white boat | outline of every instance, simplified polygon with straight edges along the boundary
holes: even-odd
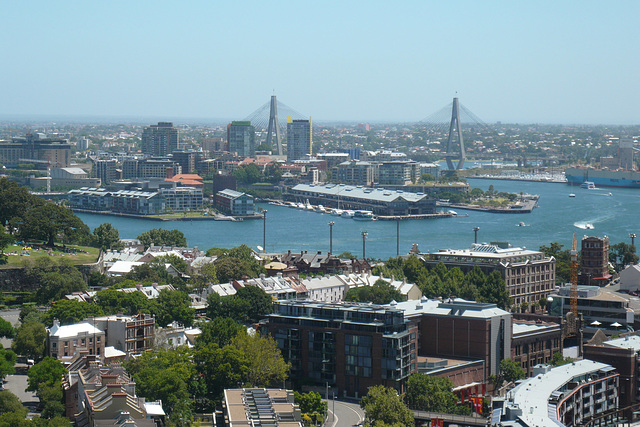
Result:
[[[527,225],[523,222],[520,222],[516,225],[520,227],[524,227]]]
[[[341,215],[341,217],[346,218],[353,218],[354,216],[354,211],[348,210],[344,210]]]
[[[592,224],[588,223],[586,224],[585,224],[584,228],[587,229],[594,229],[594,226]]]
[[[458,215],[456,211],[450,210],[448,210],[447,213],[451,215],[456,216]]]
[[[343,210],[339,209],[333,209],[331,213],[333,215],[337,216],[341,216],[343,212]]]
[[[314,211],[315,210],[313,206],[309,203],[309,200],[306,200],[305,209],[306,210]]]
[[[586,181],[580,185],[581,188],[588,189],[596,189],[594,182]]]
[[[576,197],[574,193],[570,193],[569,196],[571,198]]]
[[[301,210],[305,209],[305,205],[302,203],[297,203],[296,207],[299,209],[303,209]]]
[[[357,210],[354,212],[353,219],[356,220],[373,220],[374,218],[373,213],[372,211],[364,210]]]
[[[321,213],[325,213],[326,211],[326,210],[323,205],[318,205],[315,209],[315,211]]]

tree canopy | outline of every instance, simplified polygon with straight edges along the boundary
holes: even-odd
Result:
[[[405,404],[395,389],[378,385],[369,388],[368,394],[361,399],[360,405],[364,410],[366,415],[365,426],[372,426],[414,427],[414,418],[413,414]]]
[[[104,251],[110,249],[115,250],[119,250],[123,249],[124,245],[120,240],[119,231],[109,223],[104,223],[94,229],[92,235],[93,245],[99,248]]]
[[[12,348],[17,354],[29,357],[36,360],[40,359],[44,355],[45,345],[47,334],[45,327],[42,323],[30,321],[30,322],[21,324],[19,328],[17,329],[15,337],[12,343]]]
[[[20,216],[12,218],[11,222],[11,226],[17,228],[17,233],[19,237],[26,240],[31,239],[36,239],[43,240],[49,246],[54,246],[56,241],[62,241],[66,243],[77,243],[87,241],[89,236],[89,228],[68,208],[47,201],[47,203],[33,207],[26,211],[20,213]]]
[[[372,286],[362,286],[350,288],[345,295],[345,301],[364,302],[370,302],[374,304],[389,304],[392,300],[399,301],[405,301],[405,296],[386,281],[382,279],[378,279]]]
[[[453,384],[448,378],[442,378],[420,373],[414,373],[408,378],[405,400],[410,409],[452,414],[465,415],[470,414],[470,409],[466,406],[457,406],[457,396],[452,392]]]
[[[160,229],[152,229],[141,234],[136,238],[143,244],[146,249],[153,244],[156,245],[186,247],[187,243],[186,239],[183,233],[176,229],[172,230]]]

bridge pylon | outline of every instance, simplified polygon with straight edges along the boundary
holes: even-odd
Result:
[[[459,102],[457,96],[453,101],[447,146],[445,157],[446,157],[447,165],[449,170],[458,170],[462,169],[465,161],[465,151],[461,127],[460,119]],[[455,131],[457,141],[459,148],[458,153],[455,153],[453,148],[454,136]],[[453,159],[459,159],[457,164],[454,169]]]
[[[267,134],[266,144],[272,147],[272,138],[275,138],[276,143],[279,157],[283,155],[282,142],[281,144],[280,132],[278,123],[277,100],[275,95],[271,95],[270,111]]]

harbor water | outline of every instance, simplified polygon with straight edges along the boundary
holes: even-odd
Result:
[[[399,225],[394,221],[357,221],[328,214],[264,204],[260,206],[268,211],[266,222],[261,219],[238,222],[224,221],[157,221],[82,213],[77,214],[92,230],[102,223],[109,222],[120,231],[120,238],[135,238],[143,232],[154,228],[177,229],[184,233],[189,246],[196,246],[204,250],[213,247],[231,248],[244,243],[257,250],[263,245],[263,231],[266,231],[266,252],[329,251],[330,229],[328,223],[333,221],[333,253],[349,252],[362,257],[363,247],[362,231],[367,231],[365,246],[367,258],[385,259],[396,256],[399,239],[399,254],[406,254],[416,242],[421,252],[431,252],[449,248],[456,249],[468,248],[474,241],[474,227],[478,227],[478,242],[508,242],[513,246],[535,249],[555,241],[570,248],[573,232],[580,240],[584,235],[609,236],[610,243],[630,242],[629,233],[639,233],[640,189],[611,188],[590,190],[558,183],[474,179],[469,181],[471,186],[487,190],[491,184],[496,191],[536,194],[540,196],[539,207],[528,214],[504,214],[457,210],[458,216],[448,218],[399,221]]]

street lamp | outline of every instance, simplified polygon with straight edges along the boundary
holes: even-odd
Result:
[[[399,229],[400,221],[399,216],[396,220],[396,226],[397,242],[397,258],[399,255]]]
[[[635,243],[636,234],[634,233],[630,233],[629,236],[631,239],[631,245],[634,246],[635,246],[634,241]]]
[[[475,235],[474,239],[474,243],[477,243],[477,239],[478,231],[480,228],[481,227],[475,226],[472,230],[474,231],[474,235]]]
[[[335,223],[336,222],[332,221],[328,223],[330,230],[330,245],[329,254],[331,254],[333,253],[332,246],[333,235],[332,230]]]
[[[363,249],[363,259],[366,259],[366,238],[368,234],[368,232],[363,230],[362,232],[361,230]]]

